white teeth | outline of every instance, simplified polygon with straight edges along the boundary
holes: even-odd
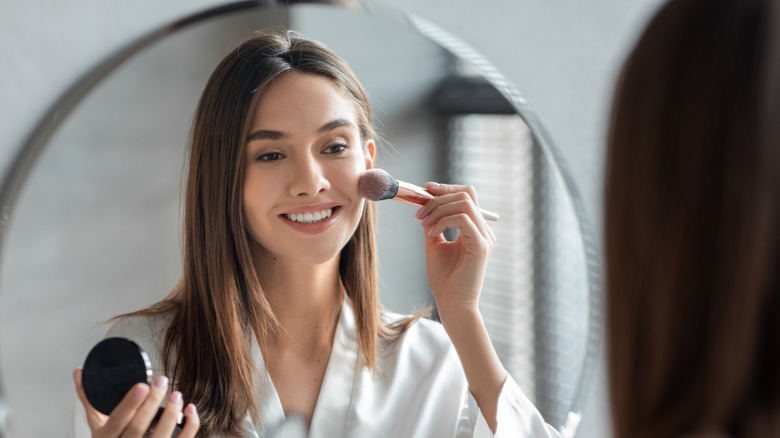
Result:
[[[333,209],[329,208],[317,212],[311,213],[301,213],[285,214],[286,218],[292,221],[297,222],[308,224],[318,222],[331,216]]]

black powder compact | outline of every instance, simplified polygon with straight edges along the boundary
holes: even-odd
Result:
[[[151,386],[153,374],[150,359],[146,352],[137,344],[129,339],[117,337],[111,337],[103,340],[94,346],[87,356],[82,370],[82,384],[86,397],[95,409],[104,414],[109,415],[135,384],[142,382]],[[172,436],[177,436],[181,429],[184,416],[180,415],[177,427]],[[153,429],[164,409],[160,407],[152,424]]]

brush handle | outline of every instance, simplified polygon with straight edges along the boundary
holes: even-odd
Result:
[[[398,190],[396,194],[392,199],[409,204],[419,206],[423,206],[435,196],[418,186],[398,180]],[[485,220],[496,221],[499,219],[499,215],[484,209],[480,208],[480,212]]]

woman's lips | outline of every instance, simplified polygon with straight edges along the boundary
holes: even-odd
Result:
[[[301,213],[287,213],[280,215],[283,221],[289,226],[295,230],[307,234],[315,234],[323,232],[331,226],[335,221],[341,210],[340,205],[327,208]],[[315,215],[320,215],[320,221],[314,221]],[[330,210],[328,215],[322,216],[322,212]],[[296,219],[303,219],[301,222]]]
[[[294,222],[301,223],[305,223],[309,224],[318,222],[331,216],[333,208],[327,208],[323,209],[310,212],[295,213],[291,213],[283,214],[286,218]]]

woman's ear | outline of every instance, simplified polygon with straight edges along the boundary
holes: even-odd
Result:
[[[376,147],[374,139],[368,139],[366,142],[365,150],[367,153],[365,160],[366,168],[367,170],[373,168],[373,163],[376,151]]]

